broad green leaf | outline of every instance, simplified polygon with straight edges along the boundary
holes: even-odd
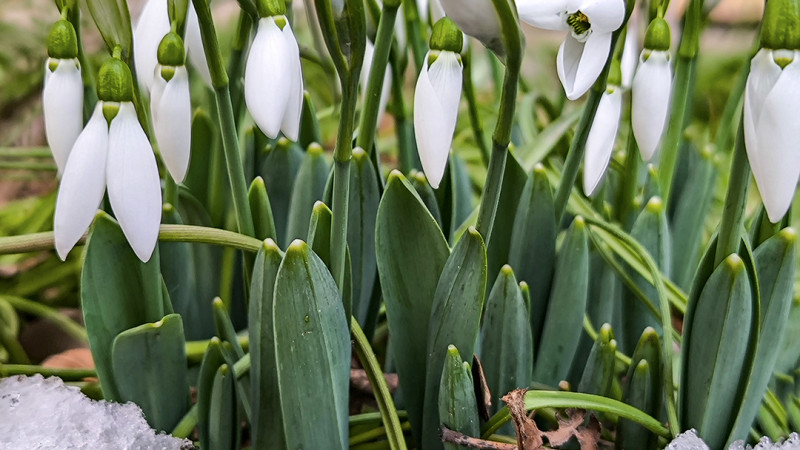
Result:
[[[230,364],[224,363],[217,369],[213,379],[209,402],[209,441],[208,450],[215,450],[238,449],[240,445],[240,425],[237,406],[237,395],[235,387],[235,375]]]
[[[301,114],[300,125],[300,129],[298,143],[302,148],[307,148],[313,143],[321,143],[322,141],[320,127],[317,117],[317,112],[311,100],[311,97],[308,91],[304,91],[304,96]]]
[[[577,391],[592,394],[603,395],[607,395],[610,388],[614,373],[615,358],[617,349],[617,343],[614,339],[613,333],[610,325],[607,323],[600,328],[597,339],[592,347],[586,362],[582,376],[577,386]]]
[[[662,413],[664,397],[663,386],[663,376],[661,356],[661,345],[658,334],[653,328],[648,328],[643,332],[632,357],[632,364],[628,369],[626,377],[628,381],[624,389],[623,398],[624,402],[641,410],[658,419]],[[617,444],[618,449],[632,448],[653,449],[657,448],[658,442],[657,435],[638,424],[626,419],[620,419]]]
[[[305,243],[298,240],[290,245],[278,271],[273,306],[274,345],[277,365],[277,375],[285,439],[287,448],[346,448],[348,441],[348,409],[351,351],[349,329],[338,288],[327,268]]]
[[[296,239],[302,239],[306,237],[313,206],[316,201],[322,200],[330,168],[324,156],[322,147],[318,145],[312,145],[308,149],[296,177],[289,206],[285,242],[290,242]]]
[[[207,347],[201,365],[197,385],[198,434],[201,448],[211,448],[211,441],[210,416],[212,412],[212,408],[211,401],[215,376],[219,367],[225,363],[225,359],[222,348],[222,342],[216,337],[212,337]],[[229,430],[224,430],[225,433],[229,433]],[[221,430],[216,430],[213,432],[218,432]]]
[[[439,433],[438,403],[442,369],[446,358],[448,345],[454,345],[466,354],[474,354],[479,331],[487,280],[486,250],[481,234],[472,226],[461,238],[454,248],[445,265],[436,288],[429,326],[428,338],[425,395],[425,406],[423,414],[423,435],[421,446],[427,449],[442,448]]]
[[[373,300],[373,293],[377,278],[377,266],[375,250],[375,231],[380,195],[377,176],[368,155],[362,149],[354,149],[353,154],[353,161],[350,172],[348,231],[348,236],[347,240],[352,266],[353,306],[353,314],[365,330],[372,330],[376,321],[379,307],[378,297]]]
[[[480,435],[480,430],[477,405],[471,372],[469,364],[463,361],[456,347],[449,345],[441,377],[438,404],[439,416],[441,424],[452,430],[457,431],[466,435],[476,437]],[[446,442],[443,447],[447,450],[456,450],[463,447]]]
[[[253,218],[256,239],[269,239],[276,240],[277,238],[271,205],[263,178],[257,176],[251,184],[248,194],[248,198]]]
[[[437,284],[450,251],[441,230],[409,182],[396,170],[389,175],[384,194],[379,206],[376,227],[376,249],[378,269],[386,310],[392,352],[400,382],[404,402],[408,411],[413,433],[418,443],[421,436],[426,364],[428,328]]]
[[[285,239],[293,189],[304,155],[302,151],[287,140],[282,139],[277,142],[277,145],[269,149],[260,169],[260,173],[263,178],[269,196],[273,214],[275,228],[279,246],[285,247],[288,243]],[[309,211],[314,202],[308,206]]]
[[[786,329],[793,298],[794,281],[796,269],[795,249],[796,233],[793,228],[786,228],[778,234],[768,239],[755,250],[754,255],[761,296],[760,334],[745,395],[735,424],[728,440],[732,441],[746,438],[752,424],[757,414],[763,397],[777,361]]]
[[[552,191],[542,165],[537,165],[529,177],[522,192],[513,226],[508,260],[511,267],[515,269],[519,279],[526,282],[530,287],[531,300],[529,318],[534,344],[538,348],[550,294],[551,283],[555,266],[556,237],[557,233]]]
[[[796,345],[800,340],[800,298],[795,298],[790,309],[787,327],[785,331],[775,369],[775,374],[790,374],[799,366],[798,361],[800,361],[800,345]]]
[[[313,207],[309,225],[307,241],[311,246],[314,251],[330,269],[331,261],[330,251],[332,219],[332,212],[326,204],[318,200]]]
[[[683,340],[684,362],[681,389],[681,427],[687,429],[693,427],[710,447],[721,448],[725,445],[738,409],[739,387],[748,353],[749,335],[745,330],[750,330],[753,311],[750,283],[744,262],[738,255],[732,254],[716,268],[706,282],[695,307],[691,309],[685,320],[688,333]]]
[[[582,324],[586,308],[589,279],[588,247],[586,225],[583,219],[578,215],[574,220],[559,251],[552,289],[538,351],[535,357],[533,381],[555,386],[567,376],[582,333]]]
[[[442,216],[436,196],[424,173],[416,171],[412,171],[409,177],[409,180],[430,213],[434,218],[441,229],[443,226]]]
[[[216,144],[217,140],[215,127],[210,117],[205,111],[197,109],[192,118],[191,158],[184,185],[189,188],[194,196],[202,202],[206,207],[210,207],[209,198],[211,186],[212,156],[218,149]]]
[[[643,199],[648,200],[656,197],[661,198],[661,186],[659,173],[657,167],[653,164],[648,164],[646,168],[646,177],[643,190]],[[644,207],[647,207],[645,203]]]
[[[492,413],[497,412],[502,406],[501,397],[514,389],[527,387],[530,383],[533,364],[533,340],[525,302],[511,267],[507,265],[501,269],[487,300],[480,335],[480,355],[486,378],[492,397]]]
[[[282,258],[282,253],[273,240],[267,239],[263,244],[256,258],[250,287],[249,322],[248,327],[251,363],[249,374],[251,383],[251,436],[253,448],[284,448],[284,443],[282,417],[280,413],[280,405],[274,339],[273,316],[274,289],[278,271]]]
[[[112,341],[119,333],[142,324],[156,322],[164,317],[163,298],[158,245],[148,263],[142,263],[130,247],[117,222],[105,213],[98,213],[91,228],[85,252],[85,258],[81,281],[81,303],[93,357],[105,398],[115,401],[124,401],[114,380],[112,368]]]
[[[671,243],[664,205],[658,197],[652,197],[634,223],[631,234],[653,258],[659,268],[668,277],[671,266]],[[657,332],[662,333],[662,327],[660,317],[655,315],[646,305],[629,290],[625,289],[622,299],[622,327],[619,339],[622,353],[629,353],[633,351],[643,330],[648,327],[654,328]],[[630,270],[629,274],[639,289],[653,304],[657,305],[657,292],[654,286],[633,270]]]
[[[126,0],[87,0],[86,3],[93,19],[109,50],[113,50],[117,45],[121,46],[123,58],[129,63],[135,78],[135,71],[133,65],[133,40],[130,15]]]
[[[189,386],[187,382],[187,373],[184,332],[180,315],[171,313],[158,322],[145,324],[124,331],[114,338],[112,349],[112,363],[114,379],[122,399],[136,403],[142,410],[147,421],[154,429],[167,432],[173,429],[189,409]]]

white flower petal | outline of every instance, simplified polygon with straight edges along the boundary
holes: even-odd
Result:
[[[246,104],[254,120],[263,133],[272,138],[277,137],[280,130],[290,95],[292,65],[284,36],[272,17],[260,19],[257,32],[249,53],[245,71],[244,87]]]
[[[580,97],[594,84],[604,67],[609,54],[611,38],[611,33],[597,33],[593,32],[584,43],[579,43],[572,35],[567,36],[559,49],[557,57],[557,71],[561,82],[565,90],[566,95],[571,101]]]
[[[144,262],[149,261],[156,245],[161,217],[162,202],[158,170],[152,148],[138,120],[133,103],[125,102],[120,104],[118,115],[112,120],[109,131],[109,147],[107,166],[107,179],[109,199],[115,215],[127,239],[137,256]]]
[[[61,259],[65,260],[69,252],[89,227],[103,198],[106,184],[106,163],[108,144],[108,126],[102,111],[103,107],[102,102],[98,102],[91,118],[77,139],[65,167],[56,202],[54,222],[54,234],[56,251]]]
[[[800,52],[795,52],[795,60],[785,67],[770,93],[763,102],[762,114],[756,126],[758,144],[755,149],[748,147],[748,159],[758,161],[753,171],[765,207],[771,222],[776,223],[785,215],[791,205],[800,172],[800,153],[797,147],[800,142],[800,129],[796,122],[796,109],[800,101]]]
[[[566,17],[568,9],[568,4],[567,0],[517,0],[516,4],[520,18],[527,23],[539,28],[551,30],[566,30],[570,27],[566,22]]]
[[[157,65],[153,81],[151,85],[150,98],[150,103],[151,117],[154,124],[158,122],[159,105],[165,88],[167,83],[160,74],[161,65]]]
[[[212,87],[212,81],[202,41],[198,18],[192,4],[188,6],[185,42],[188,60],[197,71],[207,86]]]
[[[288,59],[285,63],[289,65],[289,77],[290,81],[289,94],[281,125],[281,130],[288,139],[294,141],[298,140],[304,94],[304,86],[300,61],[299,48],[297,42],[289,24],[287,23],[283,30],[283,34],[286,41],[286,47],[288,51]]]
[[[463,32],[478,39],[489,47],[494,49],[494,44],[500,43],[502,49],[500,25],[499,20],[491,0],[441,0],[441,5],[447,16],[455,22]]]
[[[431,0],[430,6],[432,19],[432,23],[435,23],[446,15],[440,0]]]
[[[429,14],[429,0],[416,0],[418,13],[422,22],[427,23]],[[404,17],[403,15],[399,15],[400,17]],[[401,6],[402,9],[402,3]]]
[[[170,29],[167,0],[148,0],[133,31],[134,45],[134,59],[137,79],[140,86],[147,93],[153,80],[155,68],[158,62],[157,57],[157,52],[160,42]]]
[[[618,29],[623,23],[626,11],[624,0],[582,0],[578,9],[588,17],[591,24],[592,33],[609,33]]]
[[[60,175],[64,170],[70,151],[83,127],[83,86],[79,64],[76,58],[67,60],[59,60],[56,70],[47,76],[43,92],[43,109],[47,141],[50,147]],[[46,73],[51,72],[46,66]]]
[[[598,106],[594,121],[587,138],[585,152],[583,180],[584,193],[589,196],[595,191],[607,169],[612,153],[617,134],[622,107],[622,90],[617,87],[610,87],[602,96]]]
[[[414,122],[416,141],[421,162],[425,173],[431,186],[437,189],[441,181],[448,158],[456,123],[461,92],[462,68],[455,54],[451,52],[441,52],[430,68],[427,63],[428,57],[420,74],[415,92],[414,109]]]
[[[761,49],[751,61],[751,67],[746,86],[746,98],[751,98],[750,109],[753,117],[757,118],[761,116],[761,108],[765,99],[775,85],[782,73],[781,67],[773,61],[773,51],[768,49]]]
[[[627,32],[620,64],[622,87],[630,90],[638,61],[638,57],[640,50],[639,39],[637,33],[637,29],[633,23],[629,24]]]
[[[641,56],[639,66],[633,81],[632,92],[632,124],[633,132],[642,155],[643,160],[648,161],[653,157],[657,149],[667,122],[672,84],[671,70],[669,64],[667,52],[652,51],[646,61]]]
[[[157,112],[154,116],[154,129],[160,152],[164,162],[172,177],[178,184],[184,180],[189,165],[191,141],[191,130],[192,110],[190,96],[190,88],[187,71],[184,66],[175,67],[175,73],[171,80],[167,82],[158,101]]]
[[[404,19],[405,15],[402,2],[398,8],[398,10],[394,22],[394,32],[399,48],[407,48],[407,41],[406,24]],[[423,12],[420,8],[418,11],[424,23],[427,23],[427,10],[424,11],[424,18],[423,16]]]

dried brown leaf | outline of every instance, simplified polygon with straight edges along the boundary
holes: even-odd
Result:
[[[528,389],[517,389],[502,397],[502,401],[507,404],[515,429],[519,448],[523,450],[537,450],[541,448],[543,444],[542,432],[538,428],[535,422],[527,414],[524,398]]]

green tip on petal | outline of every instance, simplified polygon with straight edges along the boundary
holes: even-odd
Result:
[[[645,37],[644,46],[645,49],[660,51],[668,51],[671,43],[671,34],[669,24],[662,17],[657,17],[651,21],[647,29]]]
[[[283,16],[286,14],[286,5],[284,0],[257,0],[257,8],[259,16],[263,18],[274,16]],[[283,28],[282,24],[278,24],[279,27]],[[285,16],[284,21],[283,25],[285,25]],[[276,18],[276,24],[277,22],[277,17]]]
[[[800,50],[800,0],[770,0],[766,5],[762,22],[761,41],[761,46],[765,48],[774,49]]]
[[[162,39],[159,45],[157,55],[158,63],[163,66],[174,66],[172,67],[183,66],[185,63],[185,52],[183,39],[175,31],[169,31]]]
[[[47,53],[50,58],[59,59],[70,59],[77,58],[78,54],[78,49],[77,36],[73,25],[65,19],[56,21],[50,30],[47,42]]]
[[[97,93],[100,100],[107,102],[131,102],[133,99],[133,79],[130,69],[127,64],[120,59],[116,58],[111,58],[104,63],[99,70],[97,86]]]
[[[456,53],[460,53],[463,47],[463,34],[456,24],[449,17],[444,17],[434,24],[430,40],[430,46],[431,50],[448,51]]]

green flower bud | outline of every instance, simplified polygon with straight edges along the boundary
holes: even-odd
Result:
[[[766,5],[762,22],[761,41],[761,46],[765,48],[774,49],[800,50],[800,0],[770,0]]]
[[[644,42],[644,48],[646,49],[660,51],[668,51],[671,43],[671,35],[668,23],[662,17],[657,17],[652,20],[647,29]]]
[[[99,71],[97,86],[97,92],[99,100],[107,102],[129,102],[133,100],[133,79],[130,69],[127,64],[117,58],[111,58],[102,65]]]
[[[56,59],[68,59],[77,58],[78,54],[78,49],[77,36],[73,25],[65,19],[60,19],[52,27],[49,34],[47,44],[47,52],[49,57]]]
[[[184,43],[181,37],[175,31],[170,31],[160,42],[157,53],[158,63],[163,66],[183,66],[185,63],[185,58]]]
[[[449,17],[444,17],[434,24],[430,40],[430,50],[450,51],[459,54],[463,47],[463,34],[456,24]]]
[[[259,16],[263,18],[273,16],[282,16],[286,14],[286,5],[284,0],[257,0],[257,8]]]

